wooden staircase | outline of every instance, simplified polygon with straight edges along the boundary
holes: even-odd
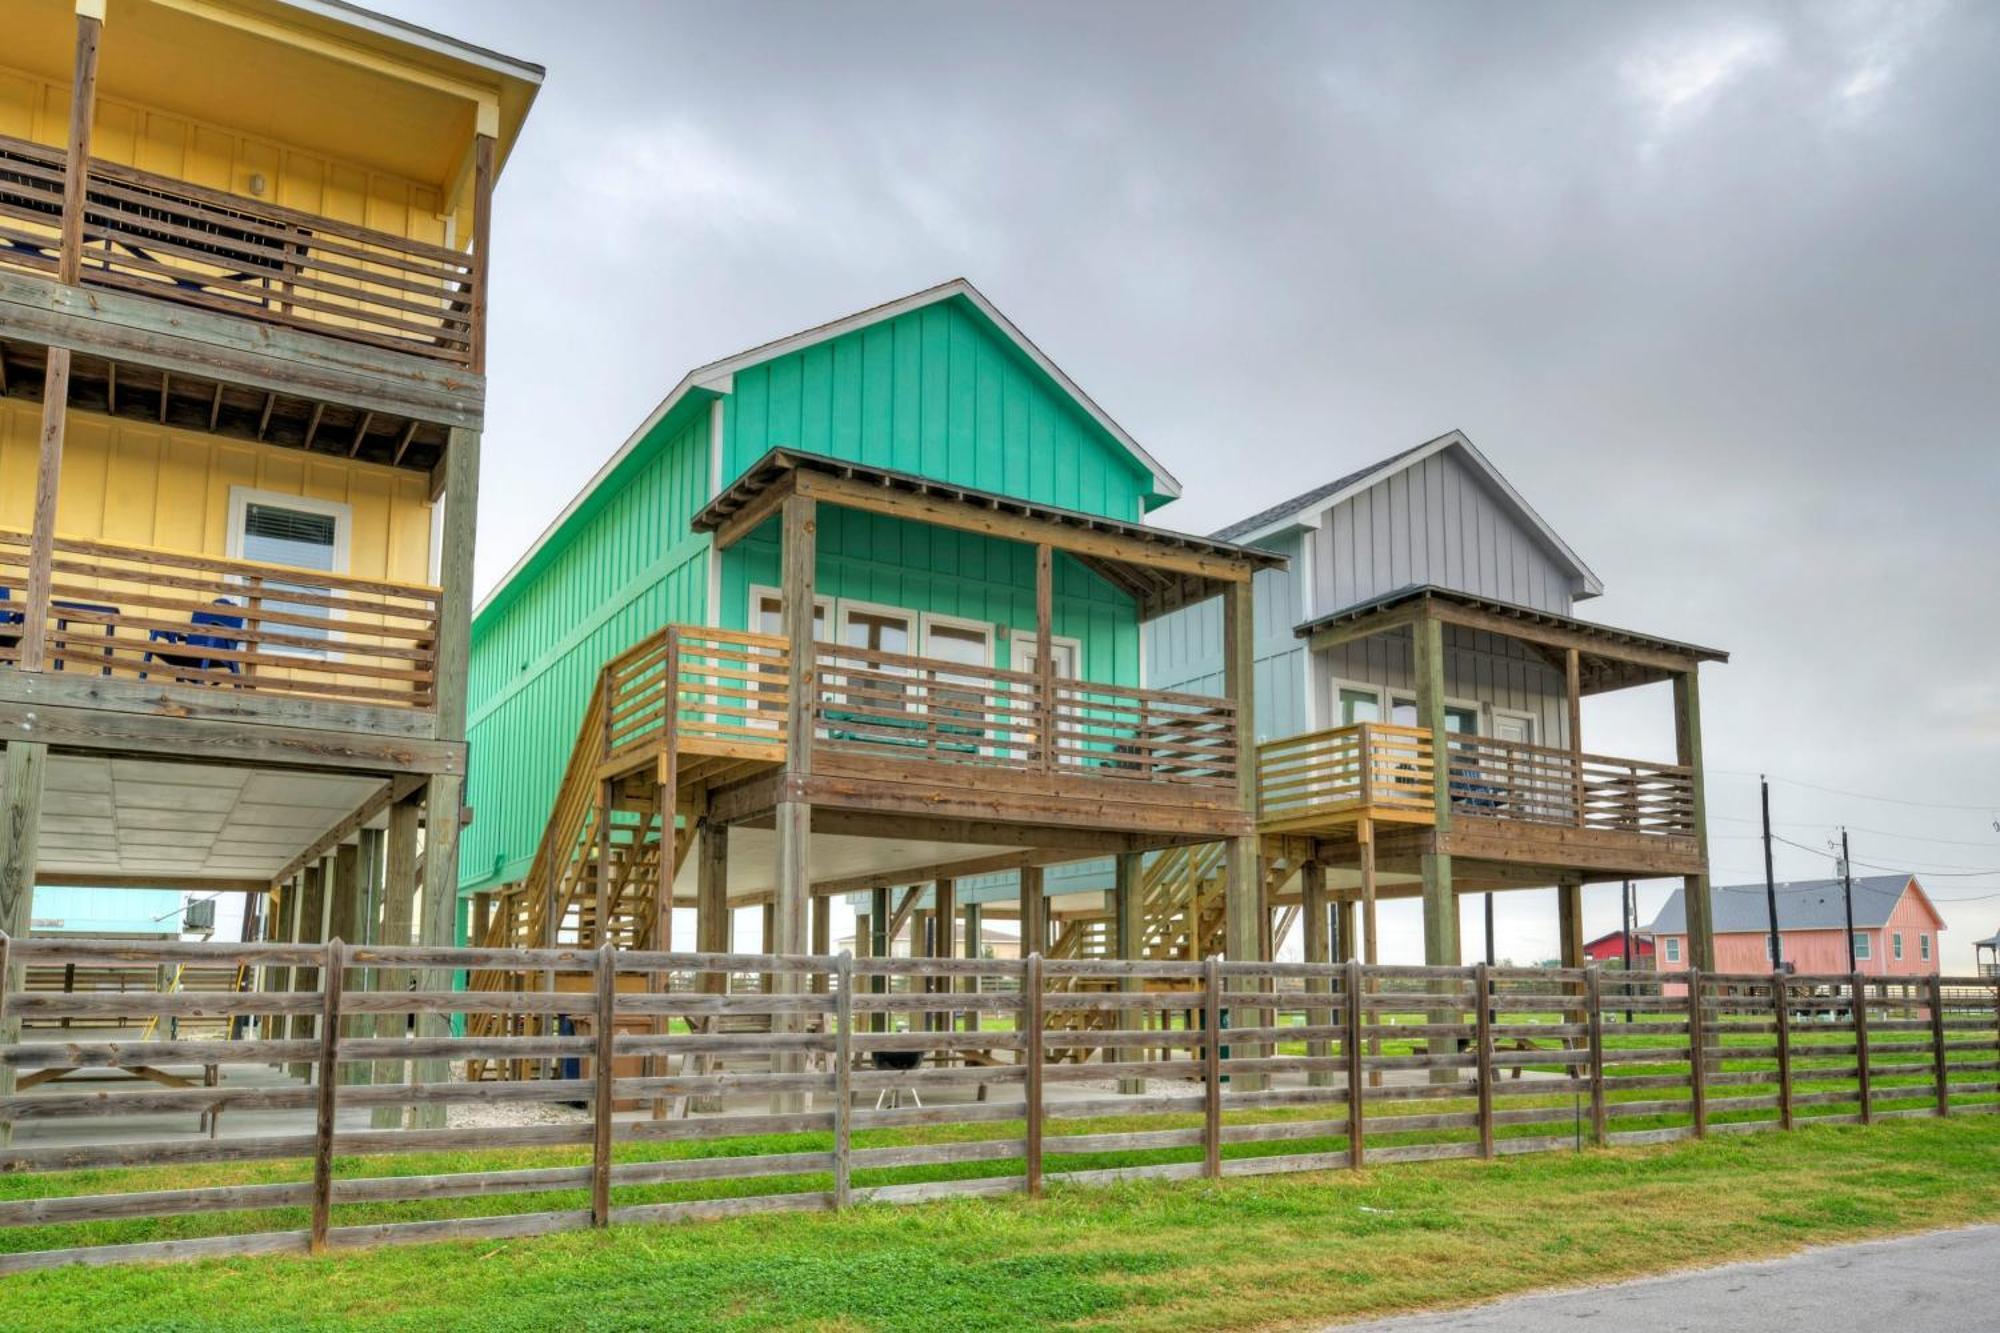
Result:
[[[668,945],[672,882],[692,845],[696,820],[710,786],[783,764],[786,649],[781,638],[730,631],[669,625],[607,662],[600,672],[527,877],[495,893],[475,946],[491,948],[550,947],[653,949]],[[541,1019],[514,1015],[469,1015],[468,1036],[519,1035]],[[533,989],[523,972],[487,969],[470,973],[470,989]],[[473,1062],[475,1078],[496,1074],[485,1062]]]

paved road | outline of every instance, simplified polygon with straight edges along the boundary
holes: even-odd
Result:
[[[1586,1290],[1521,1297],[1453,1313],[1396,1319],[1360,1327],[1384,1331],[1451,1330],[1455,1333],[1538,1333],[1583,1322],[1613,1328],[1622,1333],[1665,1333],[1670,1330],[1698,1330],[1702,1333],[1799,1328],[1818,1333],[1961,1333],[2000,1326],[2000,1226],[1982,1226],[1891,1240],[1817,1249],[1779,1260],[1740,1264]]]

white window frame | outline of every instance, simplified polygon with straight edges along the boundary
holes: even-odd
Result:
[[[300,567],[300,573],[346,575],[350,571],[353,518],[352,505],[343,502],[237,485],[230,487],[225,550],[229,559],[243,561],[247,511],[251,504],[329,517],[334,523],[333,568],[327,572]],[[326,648],[307,648],[285,645],[257,645],[255,652],[332,661],[341,657],[330,642]],[[345,618],[338,608],[327,608],[328,639],[332,641],[337,623]],[[268,599],[283,602],[282,591],[277,597]]]
[[[1919,960],[1925,962],[1931,961],[1932,952],[1930,935],[1926,932],[1919,932],[1917,936],[1919,948]]]
[[[1858,930],[1853,933],[1853,942],[1854,956],[1857,962],[1872,960],[1872,938],[1868,932]]]
[[[1033,669],[1026,657],[1036,650],[1037,636],[1033,631],[1009,633],[1009,669],[1018,672],[1027,672]],[[1082,640],[1078,637],[1051,633],[1050,640],[1053,657],[1056,649],[1065,647],[1069,649],[1078,674],[1067,678],[1081,681],[1084,659]],[[1080,767],[1085,761],[1083,756],[1073,754],[1061,757],[1060,764]],[[1073,712],[1074,708],[1065,708],[1064,712]]]
[[[1892,959],[1899,962],[1904,960],[1905,955],[1903,934],[1898,931],[1891,934],[1892,952]]]
[[[941,627],[970,631],[980,634],[985,645],[984,660],[975,666],[967,663],[967,671],[976,672],[979,668],[992,669],[997,651],[997,627],[993,622],[941,613],[925,611],[918,613],[917,655],[932,659],[930,635],[934,627]],[[990,756],[997,752],[991,747],[980,747],[979,753]],[[917,704],[917,710],[927,709],[927,704]],[[954,673],[943,671],[938,673],[948,677]]]
[[[1669,936],[1664,939],[1664,949],[1665,961],[1678,964],[1682,961],[1681,941],[1679,937]]]
[[[1324,696],[1327,707],[1327,722],[1329,728],[1352,725],[1341,721],[1341,693],[1347,691],[1372,695],[1376,702],[1378,721],[1386,722],[1388,717],[1384,688],[1373,683],[1328,676]]]
[[[745,623],[747,628],[755,623],[758,603],[767,597],[777,601],[782,605],[783,599],[782,588],[752,583],[747,590]],[[835,599],[829,596],[816,595],[814,601],[816,611],[823,611],[826,624],[837,631],[835,623]]]
[[[1531,711],[1493,706],[1487,710],[1488,736],[1498,739],[1498,719],[1505,718],[1525,722],[1529,738],[1526,744],[1539,745],[1540,728],[1538,715]]]

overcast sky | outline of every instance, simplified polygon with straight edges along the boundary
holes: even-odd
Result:
[[[1731,651],[1703,676],[1713,856],[1718,882],[1760,880],[1755,773],[1772,772],[1779,834],[1778,876],[1824,876],[1833,823],[1853,826],[1857,861],[1920,871],[1948,917],[1947,968],[2000,925],[2000,451],[2000,6],[1985,3],[1256,5],[638,4],[378,0],[399,16],[547,65],[548,81],[499,188],[479,575],[488,587],[689,367],[960,274],[977,285],[1186,484],[1158,522],[1202,532],[1450,427],[1465,431],[1602,577],[1608,592],[1581,614]],[[1671,759],[1664,690],[1586,704],[1587,749]],[[1553,894],[1503,895],[1499,953],[1526,961],[1555,951]],[[1385,961],[1421,959],[1414,911],[1385,912]],[[1617,889],[1588,892],[1586,929],[1616,928]]]

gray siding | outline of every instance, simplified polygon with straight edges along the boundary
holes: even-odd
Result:
[[[1559,614],[1569,614],[1577,582],[1553,557],[1544,543],[1451,448],[1405,468],[1333,508],[1315,535],[1314,615],[1357,604],[1410,585],[1429,583]]]
[[[1306,646],[1291,632],[1301,618],[1299,535],[1286,534],[1259,544],[1291,557],[1293,564],[1285,569],[1259,571],[1253,578],[1252,595],[1256,642],[1255,696],[1257,740],[1294,735],[1310,727],[1305,705]],[[1145,626],[1145,684],[1153,688],[1217,695],[1223,691],[1221,599],[1212,599],[1156,619]]]
[[[1493,707],[1534,715],[1537,744],[1567,746],[1567,715],[1563,675],[1525,646],[1487,633],[1446,626],[1445,692],[1450,700],[1477,702],[1484,711]],[[1411,646],[1407,632],[1382,635],[1320,652],[1316,665],[1318,688],[1330,692],[1335,680],[1413,693]],[[1491,734],[1490,718],[1481,716],[1481,734]],[[1326,715],[1330,725],[1336,720],[1329,704]]]

